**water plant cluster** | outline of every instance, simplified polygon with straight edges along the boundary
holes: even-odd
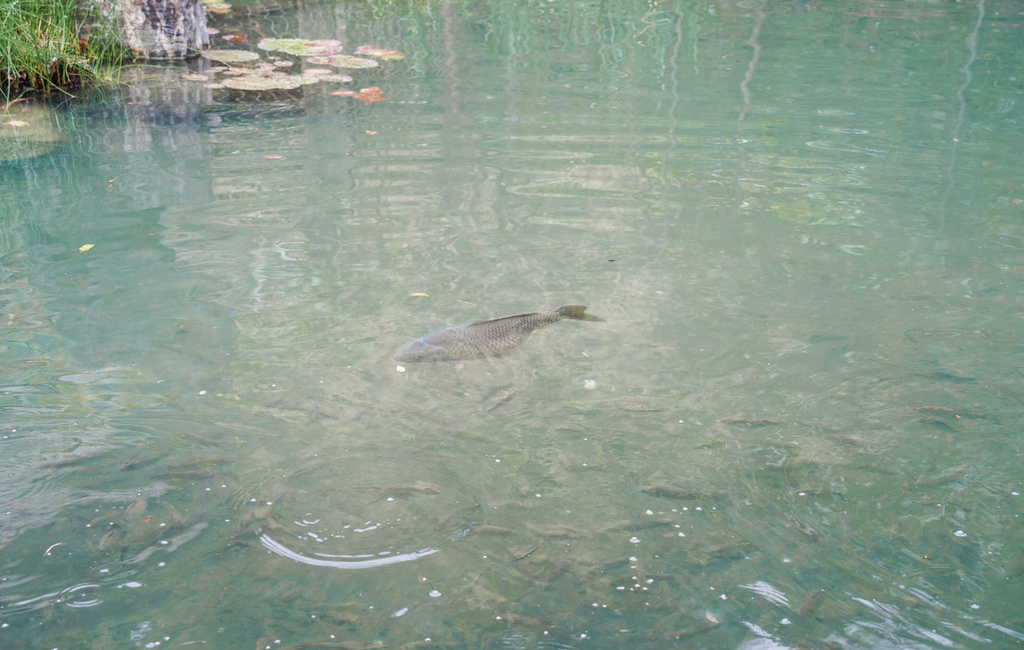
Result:
[[[333,68],[355,70],[376,68],[381,65],[376,59],[391,61],[401,60],[405,56],[402,52],[366,45],[359,47],[355,53],[363,56],[342,55],[342,44],[334,39],[264,38],[258,42],[257,48],[266,52],[292,55],[305,63],[331,67],[326,69],[305,67],[297,73],[286,72],[296,62],[273,57],[264,62],[257,51],[242,49],[212,49],[201,53],[205,58],[223,65],[208,68],[205,74],[186,74],[184,79],[205,82],[205,87],[252,91],[289,90],[319,82],[353,82],[353,76],[333,72]],[[333,95],[354,97],[368,104],[384,101],[383,92],[376,86],[355,91],[334,91]]]
[[[6,104],[13,96],[29,91],[48,92],[57,89],[73,88],[87,81],[105,76],[98,66],[101,62],[120,59],[122,53],[116,39],[94,37],[82,39],[79,35],[79,24],[84,17],[78,0],[0,0],[0,96]]]

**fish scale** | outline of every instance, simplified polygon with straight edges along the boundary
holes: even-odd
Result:
[[[585,312],[586,306],[567,305],[553,311],[528,313],[487,320],[481,320],[469,324],[442,329],[402,346],[394,356],[395,360],[403,362],[453,361],[499,355],[523,343],[532,332],[563,319],[599,321],[603,319]]]

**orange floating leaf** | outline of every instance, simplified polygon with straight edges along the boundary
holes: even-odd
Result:
[[[363,88],[359,92],[351,91],[335,91],[330,94],[340,96],[350,96],[362,100],[366,104],[376,103],[384,100],[384,96],[381,90],[377,87]]]

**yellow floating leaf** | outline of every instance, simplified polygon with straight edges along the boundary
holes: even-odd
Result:
[[[93,248],[95,244],[86,244],[84,245],[83,245],[78,249],[80,253],[83,253]]]
[[[429,294],[425,293],[414,293],[410,294],[413,297],[429,297]]]
[[[3,123],[4,126],[21,127],[29,126],[30,124],[28,122],[21,120],[11,120]]]

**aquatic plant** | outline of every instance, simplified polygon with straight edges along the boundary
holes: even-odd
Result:
[[[358,55],[364,55],[376,57],[385,60],[401,60],[405,58],[404,53],[396,50],[392,50],[366,45],[362,45],[354,53]]]
[[[335,73],[329,69],[319,68],[311,68],[303,71],[301,76],[306,77],[317,77],[321,81],[341,83],[353,82],[353,78],[349,75],[339,74]]]
[[[359,69],[365,69],[379,67],[379,63],[375,60],[341,54],[333,54],[335,55],[310,57],[306,59],[308,62],[319,65],[329,65],[340,68]]]
[[[275,63],[261,62],[251,67],[242,67],[210,69],[207,75],[184,75],[183,78],[199,81],[206,81],[214,73],[218,73],[223,77],[221,81],[205,85],[209,88],[228,88],[249,91],[292,90],[302,86],[317,83],[331,74],[329,70],[314,70],[307,73],[295,74],[287,74]]]
[[[230,77],[220,82],[223,87],[239,90],[257,91],[278,90],[290,90],[298,88],[305,84],[298,76],[280,73],[260,74],[256,73]]]
[[[321,75],[319,80],[326,82],[347,83],[351,83],[354,78],[348,75],[340,74],[328,74],[326,75]]]
[[[228,3],[218,0],[202,0],[202,3],[207,10],[212,13],[224,14],[231,12],[232,5]]]
[[[257,48],[267,51],[281,52],[298,56],[322,56],[335,54],[342,51],[342,46],[340,42],[332,39],[326,39],[312,40],[296,38],[266,38],[258,41]]]
[[[310,68],[297,74],[286,74],[283,70],[294,65],[292,61],[277,60],[273,61],[262,61],[251,67],[243,66],[207,70],[207,79],[199,75],[185,75],[185,80],[208,81],[210,75],[221,73],[222,81],[204,84],[209,88],[226,88],[249,91],[288,90],[322,81],[340,83],[353,82],[352,76],[337,73],[325,68]],[[329,39],[314,40],[295,38],[264,38],[257,44],[258,48],[268,52],[280,52],[304,57],[308,63],[344,68],[365,69],[379,67],[379,63],[373,59],[337,54],[342,48],[340,41]],[[209,50],[202,53],[205,58],[229,65],[256,61],[261,57],[258,53],[246,50],[233,49],[229,50]],[[332,94],[357,98],[367,104],[383,101],[384,95],[377,86],[354,91],[338,91]],[[368,54],[389,60],[395,60],[405,57],[400,52],[363,45],[360,50]]]
[[[230,64],[247,62],[256,60],[260,58],[258,53],[247,50],[207,50],[202,52],[202,56],[208,59],[222,63]]]

